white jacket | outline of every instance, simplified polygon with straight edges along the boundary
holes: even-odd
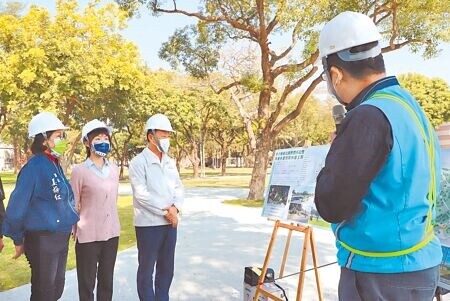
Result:
[[[184,198],[184,193],[179,174],[173,159],[163,153],[161,162],[156,155],[146,147],[141,153],[131,160],[129,168],[129,177],[131,182],[133,193],[134,219],[134,225],[139,227],[165,225],[170,223],[164,217],[163,209],[172,205],[176,205],[177,209],[181,210]]]

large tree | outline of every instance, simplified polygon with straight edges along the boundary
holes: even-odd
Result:
[[[0,113],[0,131],[10,124],[9,137],[14,141],[26,133],[26,125],[33,115],[40,111],[49,110],[54,112],[72,129],[78,131],[84,123],[94,118],[99,118],[126,132],[127,116],[132,102],[139,98],[139,92],[144,91],[143,84],[144,71],[137,47],[123,38],[119,33],[126,25],[126,14],[113,3],[102,6],[95,1],[80,11],[76,0],[59,0],[56,4],[56,12],[53,17],[48,10],[34,5],[22,16],[7,14],[0,15],[0,93],[1,106]],[[80,132],[71,136],[73,143],[68,153],[68,163],[81,137]]]
[[[335,102],[330,100],[320,100],[312,96],[305,104],[300,116],[288,124],[278,136],[275,142],[277,148],[285,148],[302,146],[309,143],[313,145],[319,145],[328,143],[330,139],[330,133],[334,131],[335,126],[331,114],[330,114],[332,106]],[[291,110],[295,103],[287,104],[287,110]]]
[[[166,46],[166,57],[173,62],[177,60],[194,76],[205,77],[217,67],[221,47],[225,44],[247,41],[256,45],[259,65],[258,73],[250,75],[259,79],[253,87],[257,89],[257,116],[253,121],[256,140],[255,160],[250,187],[249,199],[262,199],[268,161],[268,153],[275,138],[288,123],[300,115],[304,103],[321,80],[316,63],[318,56],[317,46],[318,32],[323,23],[344,10],[358,11],[369,15],[379,27],[386,41],[383,52],[387,52],[408,46],[414,51],[423,50],[425,57],[434,55],[439,42],[449,40],[448,29],[448,1],[433,0],[415,1],[382,0],[368,1],[333,1],[329,0],[312,2],[296,0],[257,0],[253,1],[231,0],[208,0],[200,1],[198,11],[180,8],[178,1],[140,0],[116,0],[124,7],[130,10],[136,10],[139,4],[146,4],[156,14],[180,14],[198,19],[197,27],[177,30]],[[242,74],[215,90],[219,92],[248,84],[248,74]],[[293,110],[282,115],[288,95],[298,90],[302,91]],[[277,43],[278,35],[291,35],[291,43],[287,46]]]
[[[399,76],[399,80],[402,86],[406,88],[418,101],[429,118],[433,126],[437,127],[444,122],[450,121],[450,89],[448,84],[443,79],[437,78],[429,78],[421,74],[407,73],[409,74]]]
[[[369,15],[379,27],[387,43],[382,52],[392,51],[408,45],[414,51],[422,50],[425,56],[435,55],[438,42],[449,40],[448,29],[448,1],[429,0],[421,1],[378,0],[372,1],[320,1],[312,2],[296,0],[256,0],[252,1],[232,0],[205,0],[200,2],[200,8],[197,12],[179,9],[175,0],[168,4],[164,1],[152,0],[117,0],[124,6],[130,9],[135,8],[137,3],[146,3],[154,13],[180,14],[197,18],[198,24],[194,40],[187,30],[179,31],[174,34],[182,39],[172,39],[173,53],[188,71],[192,61],[204,67],[193,71],[208,72],[217,65],[217,54],[225,42],[249,41],[258,47],[259,73],[258,112],[255,122],[257,126],[255,133],[256,140],[255,160],[249,194],[249,199],[262,198],[268,160],[268,154],[274,139],[288,123],[300,115],[303,106],[308,97],[321,80],[315,63],[318,57],[317,45],[318,31],[323,23],[344,10],[359,11]],[[281,114],[286,103],[287,98],[293,91],[303,90],[294,109],[286,114]],[[286,48],[276,42],[276,35],[287,34],[291,36],[291,42]],[[229,89],[244,84],[244,77],[234,79],[218,90]],[[178,43],[183,40],[194,41],[194,43]],[[302,46],[300,51],[296,45],[299,40]]]

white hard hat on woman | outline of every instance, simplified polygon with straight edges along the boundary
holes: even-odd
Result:
[[[28,128],[28,133],[30,138],[34,138],[31,148],[32,153],[35,154],[49,149],[50,154],[56,158],[58,158],[63,155],[67,148],[67,143],[63,130],[68,129],[54,113],[48,112],[41,112],[33,117],[29,123]]]
[[[49,131],[59,130],[63,130],[68,129],[53,113],[49,112],[41,112],[33,117],[29,123],[28,128],[28,133],[30,138],[34,138],[38,134],[43,134]]]
[[[108,126],[103,122],[97,119],[94,119],[85,124],[82,129],[82,141],[87,149],[87,155],[89,158],[89,153],[92,152],[102,157],[104,157],[110,152],[111,148],[110,140],[112,132],[112,128]],[[91,141],[95,135],[101,134],[102,133],[108,136],[106,140]],[[94,133],[94,136],[89,134]]]

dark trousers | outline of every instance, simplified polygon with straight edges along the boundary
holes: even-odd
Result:
[[[173,278],[174,270],[174,259],[177,234],[177,229],[169,225],[162,225],[164,226],[135,227],[138,252],[137,288],[140,301],[169,301],[169,289]],[[156,264],[155,278],[154,280],[153,275]]]
[[[106,241],[98,241],[86,243],[81,243],[77,242],[75,246],[76,256],[79,299],[81,301],[94,301],[94,290],[96,279],[97,277],[97,301],[108,301],[112,300],[113,290],[113,277],[119,239],[117,236]]]
[[[433,299],[439,278],[439,266],[421,271],[389,274],[356,272],[345,268],[341,268],[341,275],[339,285],[339,300],[343,301],[430,301]]]
[[[61,297],[64,289],[66,264],[67,263],[68,245],[70,233],[39,231],[25,232],[25,254],[31,268],[31,295],[30,300],[35,301],[56,301]]]

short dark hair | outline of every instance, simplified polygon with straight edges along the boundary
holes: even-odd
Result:
[[[153,129],[148,129],[146,134],[146,138],[147,142],[149,142],[148,135],[151,134],[153,136],[157,133],[155,132],[159,130]]]
[[[109,140],[110,141],[111,141],[111,137],[108,130],[105,128],[97,128],[88,133],[87,137],[88,139],[89,145],[93,138],[100,134],[104,134],[108,136]],[[86,159],[90,157],[90,146],[85,146],[86,152]],[[85,141],[84,139],[83,137],[83,141]]]
[[[43,144],[45,140],[53,134],[54,131],[47,131],[46,134],[46,139],[44,136],[42,133],[35,135],[34,139],[30,148],[32,154],[37,155],[35,154],[41,153],[48,149],[48,147]]]
[[[381,53],[377,56],[372,58],[365,59],[357,61],[344,61],[335,53],[328,56],[327,61],[328,69],[334,66],[344,70],[349,73],[353,77],[359,79],[369,75],[377,74],[385,72],[385,66],[383,57]],[[377,41],[350,48],[350,53],[356,53],[368,50],[378,45],[378,41]]]

